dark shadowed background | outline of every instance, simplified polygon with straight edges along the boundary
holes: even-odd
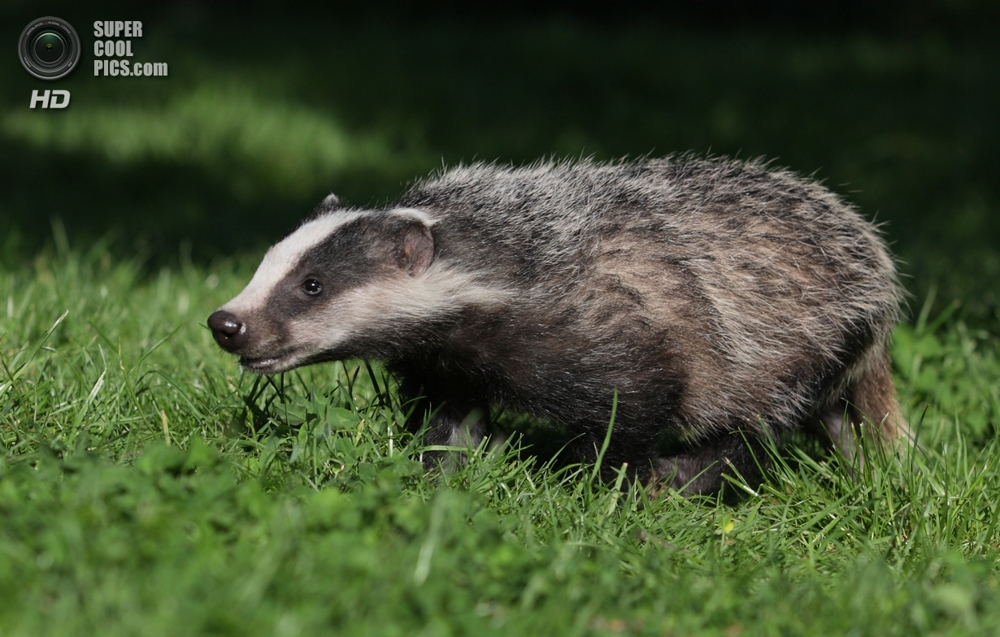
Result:
[[[79,247],[106,238],[114,255],[160,265],[256,251],[277,238],[332,190],[355,206],[392,200],[414,178],[459,161],[486,160],[521,163],[549,156],[610,158],[683,152],[773,158],[777,164],[816,176],[881,223],[902,261],[915,313],[933,287],[941,304],[957,298],[973,320],[995,320],[1000,286],[1000,9],[997,2],[950,0],[870,2],[719,2],[702,3],[550,3],[540,6],[526,1],[470,7],[456,1],[426,3],[397,1],[364,8],[331,5],[321,11],[287,3],[279,16],[262,3],[5,2],[0,15],[0,158],[0,260],[9,265],[32,258],[48,243],[64,241]],[[54,82],[35,80],[22,69],[16,55],[17,37],[30,20],[45,15],[60,16],[75,25],[84,46],[80,65],[70,77]],[[133,61],[169,63],[167,78],[94,77],[93,20],[142,20],[144,37],[132,40]],[[27,108],[32,89],[70,89],[73,103],[62,112]]]

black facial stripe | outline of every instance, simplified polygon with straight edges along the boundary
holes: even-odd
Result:
[[[315,311],[318,307],[334,302],[348,290],[360,287],[382,277],[390,276],[396,267],[398,241],[409,220],[401,220],[385,214],[357,218],[339,227],[329,236],[304,253],[295,267],[271,290],[266,303],[268,316],[279,325],[307,311]],[[301,286],[307,278],[315,278],[322,284],[322,293],[316,296],[305,294]]]
[[[374,248],[379,241],[377,230],[368,218],[362,217],[341,226],[331,235],[316,245],[303,255],[293,274],[298,273],[304,279],[306,275],[313,274],[329,289],[335,293],[358,286],[370,280],[380,267],[379,256]]]

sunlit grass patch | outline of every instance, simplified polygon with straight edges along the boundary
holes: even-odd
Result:
[[[380,131],[350,130],[333,115],[235,81],[219,81],[173,94],[160,105],[102,100],[80,103],[58,117],[40,117],[33,110],[10,110],[0,120],[0,134],[56,152],[98,155],[113,164],[132,164],[151,161],[190,165],[231,185],[235,194],[245,198],[265,192],[286,196],[303,196],[330,184],[336,175],[345,170],[403,168],[427,164],[427,157],[390,146]]]

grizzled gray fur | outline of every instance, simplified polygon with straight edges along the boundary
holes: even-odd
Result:
[[[615,391],[619,399],[611,441],[604,460],[605,476],[625,464],[638,480],[659,479],[688,493],[715,493],[730,471],[752,480],[765,459],[760,439],[796,431],[812,432],[854,458],[860,424],[879,442],[905,434],[890,375],[887,344],[902,298],[893,261],[877,229],[842,199],[816,183],[757,162],[681,157],[610,163],[544,162],[520,168],[483,164],[455,167],[417,183],[392,206],[377,210],[346,209],[331,195],[311,218],[270,250],[247,288],[208,319],[217,341],[249,370],[269,374],[323,361],[353,358],[381,359],[399,380],[402,398],[415,406],[409,425],[415,431],[427,422],[427,444],[476,444],[489,430],[491,408],[523,413],[566,428],[584,459],[594,459],[608,428]]]

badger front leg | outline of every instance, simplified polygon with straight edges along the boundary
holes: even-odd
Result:
[[[666,480],[668,485],[686,495],[712,495],[724,489],[724,496],[727,501],[733,500],[739,495],[732,484],[728,484],[727,476],[744,481],[752,487],[760,483],[769,463],[767,451],[759,434],[743,430],[738,430],[717,437],[675,456],[660,458],[654,463],[655,479]]]
[[[456,447],[470,449],[477,448],[490,433],[489,411],[485,404],[453,397],[446,397],[405,379],[401,384],[399,392],[405,409],[411,410],[405,425],[406,429],[414,434],[424,431],[424,444],[429,447]],[[452,456],[447,450],[431,449],[423,452],[422,459],[426,469],[430,470],[443,465],[447,468],[448,460]]]

